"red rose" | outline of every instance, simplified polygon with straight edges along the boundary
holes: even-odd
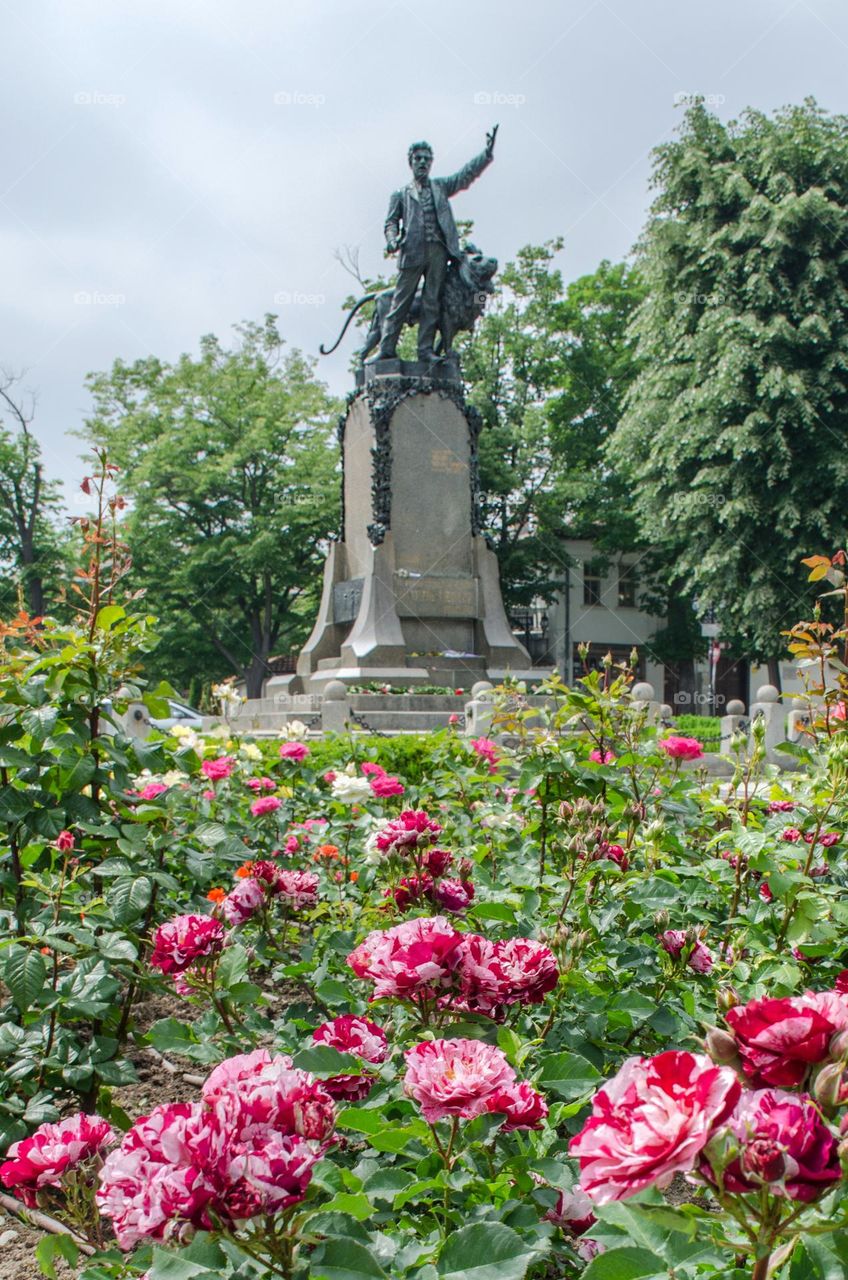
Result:
[[[711,1182],[716,1182],[709,1161],[714,1152],[723,1167],[724,1188],[736,1194],[751,1192],[768,1183],[770,1192],[804,1202],[815,1200],[842,1177],[836,1139],[821,1118],[815,1105],[807,1096],[788,1093],[778,1088],[743,1092],[726,1128],[718,1132],[704,1154],[700,1169]],[[725,1165],[728,1141],[738,1153]]]
[[[826,1060],[830,1041],[835,1033],[848,1027],[848,1001],[838,993],[807,993],[802,996],[787,998],[759,998],[731,1009],[725,1016],[737,1043],[745,1075],[756,1086],[775,1085],[789,1088],[801,1085],[811,1065]]]

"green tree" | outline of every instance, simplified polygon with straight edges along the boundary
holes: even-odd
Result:
[[[0,588],[0,602],[7,613],[14,606],[15,594],[21,590],[30,616],[43,616],[47,602],[56,593],[64,539],[57,523],[57,512],[60,505],[59,484],[45,477],[40,446],[32,430],[34,399],[17,393],[18,376],[0,370],[0,566],[3,570],[3,584]]]
[[[637,370],[628,324],[645,293],[638,272],[625,264],[601,263],[597,270],[565,286],[556,260],[563,242],[556,238],[542,245],[524,247],[502,273],[502,292],[463,347],[463,366],[485,425],[480,444],[485,523],[498,549],[506,596],[511,604],[526,603],[536,594],[548,595],[560,586],[567,555],[564,539],[578,537],[592,538],[601,552],[618,552],[638,546],[639,538],[624,485],[602,455],[603,446],[617,425],[624,396]]]
[[[848,456],[843,446],[848,403],[848,121],[808,102],[767,116],[753,110],[725,126],[698,102],[687,111],[678,138],[656,150],[654,180],[658,192],[637,256],[649,291],[633,322],[640,369],[607,456],[615,469],[631,478],[644,534],[676,561],[684,586],[718,611],[724,634],[755,659],[768,660],[775,679],[781,631],[800,615],[799,562],[804,555],[841,544],[848,501]]]
[[[129,364],[117,361],[110,372],[88,378],[95,405],[85,433],[123,469],[122,484],[132,502],[125,533],[134,561],[134,582],[146,589],[149,608],[160,617],[161,645],[153,656],[156,672],[186,686],[199,673],[211,678],[237,671],[245,678],[249,697],[259,696],[271,655],[303,638],[315,605],[323,559],[322,544],[338,526],[337,456],[332,426],[336,407],[308,361],[296,349],[286,352],[273,316],[261,323],[235,326],[239,341],[229,350],[211,335],[201,339],[199,356],[184,355],[172,366],[152,357]]]

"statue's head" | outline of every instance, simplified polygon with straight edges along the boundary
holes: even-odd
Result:
[[[428,176],[432,164],[433,156],[432,146],[424,140],[411,144],[408,150],[408,161],[413,174],[416,179],[422,179]]]

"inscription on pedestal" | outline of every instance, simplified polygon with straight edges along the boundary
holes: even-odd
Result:
[[[364,578],[355,578],[335,584],[333,588],[333,622],[339,624],[349,624],[356,620],[360,605],[364,583]]]
[[[470,577],[438,577],[430,575],[411,577],[396,573],[394,579],[394,588],[398,615],[402,617],[423,618],[459,618],[472,619],[478,616],[477,580]]]

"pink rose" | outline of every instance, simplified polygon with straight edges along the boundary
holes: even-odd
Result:
[[[0,1166],[0,1181],[30,1208],[37,1207],[37,1192],[44,1187],[58,1187],[65,1173],[86,1161],[102,1155],[114,1143],[116,1136],[109,1123],[97,1115],[77,1114],[56,1123],[44,1123],[29,1137],[14,1143],[9,1147],[5,1161]]]
[[[512,1085],[515,1079],[514,1071],[501,1050],[482,1041],[458,1038],[460,1039],[428,1041],[417,1045],[405,1053],[407,1068],[404,1080],[404,1091],[419,1103],[425,1120],[432,1124],[448,1116],[472,1118],[486,1111],[489,1100],[500,1090]]]
[[[62,830],[55,839],[54,846],[57,850],[64,853],[73,851],[75,844],[75,840],[73,834],[67,830]]]
[[[167,792],[168,787],[161,783],[155,781],[145,785],[138,793],[139,797],[143,800],[153,800],[163,793]]]
[[[380,829],[375,838],[375,847],[384,856],[405,852],[412,849],[416,850],[433,843],[442,831],[441,825],[421,810],[406,810],[396,819],[391,820]]]
[[[225,779],[231,776],[235,768],[236,762],[233,757],[226,755],[218,758],[204,760],[201,765],[201,771],[209,780],[214,781]]]
[[[302,762],[310,753],[310,749],[303,743],[294,741],[283,743],[279,749],[279,754],[281,758],[298,762]]]
[[[379,798],[388,798],[405,794],[405,789],[398,777],[386,774],[373,775],[370,780],[371,789],[374,795]]]
[[[767,806],[767,813],[788,812],[794,811],[795,806],[795,802],[788,800],[777,800],[769,802]]]
[[[666,930],[659,938],[661,944],[665,951],[675,959],[680,957],[687,941],[687,934],[685,930]]]
[[[276,892],[285,906],[292,910],[298,911],[316,905],[318,898],[319,876],[311,871],[280,869],[277,874],[276,885]]]
[[[326,1044],[342,1052],[353,1054],[366,1062],[382,1063],[388,1055],[388,1045],[385,1033],[381,1028],[369,1020],[346,1014],[319,1026],[313,1033],[313,1041],[317,1044]],[[354,1101],[363,1100],[370,1092],[376,1077],[370,1073],[337,1075],[324,1080],[322,1085],[333,1098]]]
[[[486,1108],[488,1112],[505,1114],[506,1118],[503,1128],[505,1132],[520,1129],[539,1128],[547,1115],[548,1109],[545,1098],[524,1080],[499,1089],[489,1097]]]
[[[327,770],[322,776],[324,782],[330,785],[336,780],[337,774],[331,770]]]
[[[406,921],[386,931],[373,931],[346,959],[356,976],[374,981],[374,998],[389,996],[418,1000],[433,998],[452,985],[455,969],[459,961],[462,938],[443,916]]]
[[[193,914],[178,915],[158,927],[154,935],[150,965],[167,974],[183,972],[200,960],[208,959],[223,947],[225,935],[223,923],[213,917]]]
[[[451,713],[448,719],[448,724],[453,727],[459,723],[460,717],[458,713]]]
[[[495,944],[496,956],[496,966],[507,991],[506,1003],[532,1004],[541,1002],[546,994],[556,986],[559,979],[558,965],[552,952],[541,943],[526,938],[513,938]]]
[[[786,842],[795,843],[801,839],[801,831],[796,828],[785,828],[781,834],[780,839]]]
[[[435,903],[439,909],[455,914],[463,912],[469,907],[475,896],[474,886],[469,880],[449,879],[443,879],[436,886],[434,891]]]
[[[247,780],[246,786],[254,792],[265,791],[275,791],[277,784],[274,779],[266,776],[258,778],[251,778]]]
[[[545,1218],[561,1228],[565,1227],[575,1236],[581,1235],[596,1222],[593,1203],[581,1188],[577,1187],[569,1191],[560,1191],[555,1207],[546,1213]]]
[[[724,1127],[718,1131],[701,1156],[701,1172],[715,1185],[715,1179],[710,1162],[715,1159],[723,1167],[724,1188],[737,1195],[755,1192],[765,1183],[772,1193],[806,1203],[818,1198],[842,1177],[836,1139],[809,1097],[774,1089],[744,1090],[736,1108]],[[728,1164],[727,1154],[735,1152]]]
[[[125,1135],[119,1148],[108,1156],[101,1171],[96,1200],[100,1212],[111,1220],[119,1246],[126,1251],[146,1237],[163,1240],[168,1223],[178,1218],[199,1225],[203,1225],[203,1211],[216,1192],[209,1171],[220,1143],[210,1125],[210,1116],[202,1103],[179,1103],[158,1106],[146,1117],[138,1121]]]
[[[724,1017],[736,1040],[744,1072],[754,1086],[799,1087],[803,1082],[811,1065],[826,1060],[832,1035],[848,1027],[848,1000],[837,992],[823,993],[808,992],[799,997],[779,998],[764,997],[730,1009]]]
[[[692,738],[672,735],[658,742],[659,747],[672,759],[687,760],[698,759],[704,755],[704,749],[699,740]]]
[[[700,940],[696,940],[689,955],[687,963],[694,972],[702,974],[707,974],[712,970],[714,963],[714,959],[711,953],[704,943]]]
[[[500,757],[500,753],[497,744],[491,740],[485,737],[470,740],[470,745],[475,753],[491,765],[495,765]]]
[[[203,799],[210,802],[215,800],[216,796],[214,790],[210,789],[206,789],[201,793]]]
[[[280,1069],[291,1069],[292,1060],[286,1055],[271,1055],[267,1049],[261,1048],[246,1054],[237,1055],[222,1062],[212,1070],[202,1087],[202,1098],[211,1106],[230,1088],[261,1074],[268,1067],[272,1065]]]
[[[612,750],[602,750],[599,748],[593,748],[589,754],[589,761],[604,765],[610,764],[614,762],[616,758]]]
[[[377,777],[386,776],[386,770],[381,766],[374,762],[364,762],[361,766],[361,771],[363,775]]]
[[[237,926],[247,922],[266,905],[266,893],[261,881],[251,875],[238,881],[232,890],[220,903],[220,912],[229,925]]]
[[[281,807],[281,800],[275,796],[262,796],[253,801],[250,806],[251,814],[255,817],[261,816],[275,811]]]
[[[740,1096],[741,1088],[732,1069],[715,1066],[705,1055],[670,1051],[651,1059],[629,1058],[614,1077],[594,1097],[592,1114],[568,1148],[580,1160],[582,1188],[596,1204],[605,1204],[630,1197],[648,1186],[668,1187],[675,1173],[691,1171],[716,1128],[728,1118]]]

